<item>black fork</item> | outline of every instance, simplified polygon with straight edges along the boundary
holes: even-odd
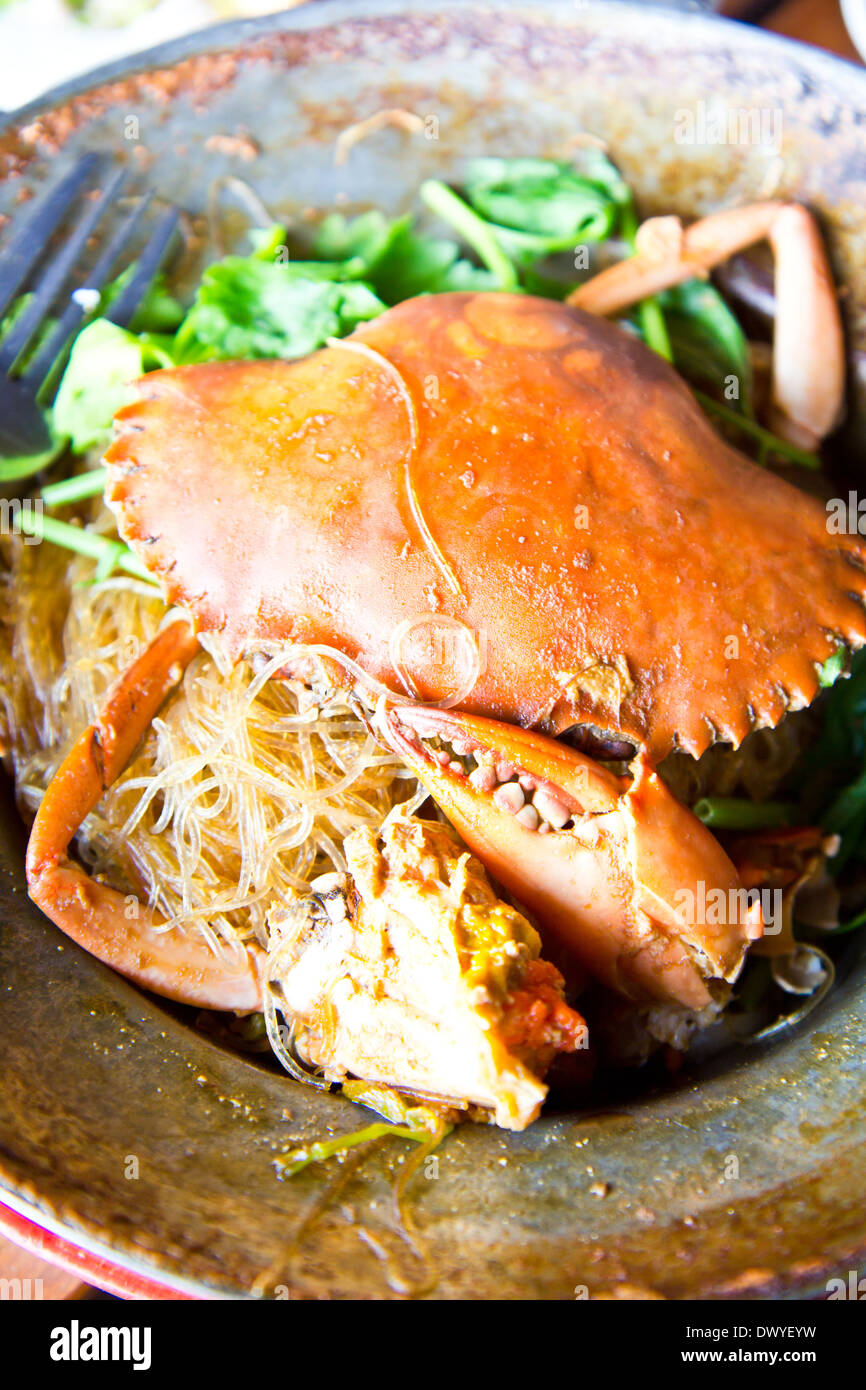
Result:
[[[0,338],[0,458],[38,454],[50,449],[51,440],[39,402],[48,404],[46,383],[66,353],[74,337],[139,224],[153,196],[142,197],[111,234],[81,283],[70,289],[74,269],[110,205],[119,197],[125,178],[123,169],[112,172],[95,198],[85,200],[65,240],[32,286],[28,283],[50,237],[74,208],[101,163],[97,154],[85,154],[49,191],[15,230],[0,254],[0,320],[7,312],[14,299],[30,286],[32,296]],[[133,275],[104,314],[118,326],[127,326],[167,253],[178,222],[178,211],[171,206],[159,218],[136,260]],[[22,369],[16,370],[54,307],[62,304],[58,318],[43,343]]]

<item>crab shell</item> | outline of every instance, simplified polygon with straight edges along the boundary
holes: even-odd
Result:
[[[405,301],[339,343],[300,361],[210,363],[150,374],[138,384],[138,399],[118,414],[106,495],[122,534],[202,631],[218,632],[233,656],[251,641],[292,641],[333,645],[395,691],[408,681],[394,635],[419,625],[430,634],[467,630],[484,655],[476,681],[458,702],[467,711],[551,733],[582,723],[632,739],[656,763],[675,745],[697,756],[716,738],[738,744],[753,727],[775,725],[789,708],[808,705],[818,690],[817,668],[841,641],[853,649],[866,641],[866,550],[855,536],[830,535],[822,504],[749,461],[719,438],[674,369],[619,327],[560,304],[524,295],[444,294]],[[411,670],[410,692],[428,701],[449,698],[466,678],[466,644],[440,639]]]

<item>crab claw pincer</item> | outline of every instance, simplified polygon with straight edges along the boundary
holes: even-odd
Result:
[[[632,765],[632,779],[622,777],[563,743],[508,724],[456,712],[417,706],[398,706],[385,714],[386,735],[490,872],[538,918],[547,951],[568,974],[576,965],[632,999],[666,1001],[699,1011],[711,1002],[710,983],[735,979],[749,944],[763,932],[760,907],[741,885],[736,869],[710,832],[674,798],[641,754]]]

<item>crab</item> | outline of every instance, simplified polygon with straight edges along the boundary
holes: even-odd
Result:
[[[719,841],[666,788],[656,769],[673,748],[697,757],[716,740],[736,746],[756,727],[770,727],[817,695],[820,667],[841,644],[852,650],[866,642],[866,551],[857,536],[829,535],[822,503],[744,457],[718,435],[675,370],[603,314],[708,266],[757,235],[771,235],[777,256],[776,412],[790,436],[814,443],[840,415],[843,375],[838,310],[819,235],[805,209],[769,203],[682,228],[644,226],[641,254],[582,286],[571,305],[505,293],[451,293],[408,300],[302,361],[213,362],[151,373],[117,417],[105,495],[121,535],[187,617],[172,622],[112,688],[100,718],[79,737],[46,793],[33,826],[26,860],[30,894],[58,926],[116,969],[158,992],[209,1007],[246,1011],[262,1006],[263,954],[254,945],[217,959],[203,940],[169,931],[144,907],[132,920],[119,893],[87,876],[67,853],[77,828],[122,767],[207,633],[234,659],[252,644],[294,644],[295,652],[325,652],[330,677],[380,705],[376,727],[416,772],[469,848],[539,924],[543,941],[573,988],[589,976],[632,998],[700,1010],[736,976],[763,920]],[[682,904],[706,899],[718,888],[734,906],[721,925],[691,917]],[[433,630],[448,637],[419,653],[413,638]],[[791,329],[799,305],[807,324]]]
[[[343,842],[349,873],[323,875],[303,894],[271,911],[269,925],[275,945],[269,961],[269,986],[282,1012],[291,1019],[291,1044],[304,1066],[316,1068],[327,1081],[344,1083],[351,1076],[436,1101],[447,1108],[489,1115],[503,1128],[522,1129],[536,1118],[548,1091],[541,1080],[555,1054],[586,1048],[589,1033],[581,1016],[564,1002],[562,975],[540,956],[540,936],[522,914],[497,898],[482,867],[447,826],[397,814],[377,833],[368,827],[355,830]],[[451,910],[443,911],[443,887]]]

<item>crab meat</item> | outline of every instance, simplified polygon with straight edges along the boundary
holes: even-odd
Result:
[[[760,904],[750,902],[733,865],[709,831],[669,793],[641,755],[637,758],[631,783],[561,743],[496,722],[450,712],[401,705],[385,717],[389,740],[416,772],[467,843],[501,883],[538,916],[548,942],[557,941],[562,965],[572,956],[592,975],[631,998],[661,1000],[699,1011],[711,1003],[710,981],[736,979],[749,943],[762,933]],[[456,773],[437,758],[438,748],[457,743],[478,767],[493,770],[498,790],[490,792],[471,772]],[[708,901],[727,905],[711,922],[700,907]]]
[[[313,887],[317,891],[272,911],[269,921],[274,944],[269,960],[270,987],[291,1029],[293,1046],[303,1062],[319,1067],[329,1081],[344,1081],[349,1075],[431,1099],[446,1107],[479,1110],[507,1129],[522,1129],[536,1117],[548,1090],[541,1080],[555,1053],[585,1047],[588,1033],[581,1017],[564,1003],[562,976],[540,957],[539,935],[518,911],[497,899],[480,864],[462,848],[449,828],[408,817],[387,822],[379,835],[366,827],[352,832],[343,843],[350,874]]]
[[[585,723],[645,748],[654,766],[676,745],[697,756],[717,738],[738,745],[752,727],[776,725],[788,709],[809,704],[819,689],[817,669],[842,641],[854,649],[866,641],[866,549],[858,536],[829,535],[822,503],[749,461],[719,437],[674,369],[615,324],[561,304],[522,295],[458,293],[406,300],[334,347],[297,362],[211,363],[152,373],[140,382],[138,401],[119,412],[106,494],[122,535],[201,630],[219,633],[230,654],[253,640],[325,643],[357,661],[371,677],[398,691],[408,670],[415,684],[406,693],[552,733]],[[460,699],[474,642],[483,656],[473,686]]]

